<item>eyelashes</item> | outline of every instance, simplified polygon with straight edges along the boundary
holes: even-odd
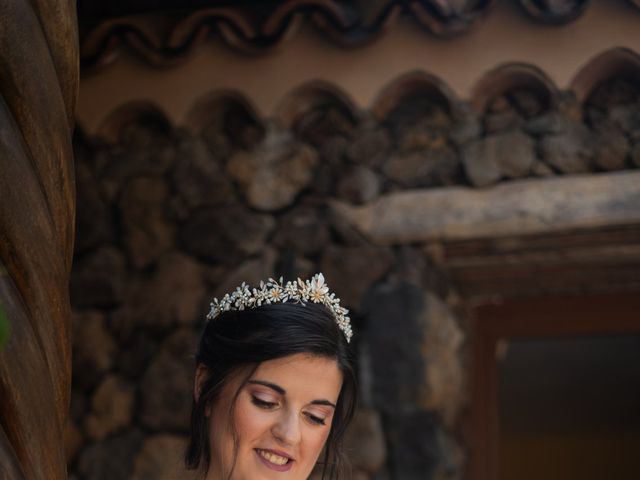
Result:
[[[278,404],[274,402],[265,401],[251,394],[251,400],[253,404],[259,408],[266,410],[273,410]],[[303,414],[313,423],[317,425],[326,425],[325,419],[316,416],[310,413],[306,412]]]
[[[316,424],[321,425],[325,425],[325,420],[308,413],[305,413],[305,414],[310,421]]]
[[[277,403],[265,401],[256,397],[252,395],[251,397],[252,401],[253,404],[261,408],[270,410],[277,406]]]

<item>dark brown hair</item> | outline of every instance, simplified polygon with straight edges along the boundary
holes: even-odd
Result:
[[[353,416],[357,399],[357,390],[352,353],[342,331],[338,327],[331,311],[320,304],[277,303],[240,311],[226,311],[207,323],[201,336],[195,357],[197,365],[203,364],[209,373],[202,385],[198,399],[194,399],[192,409],[190,438],[185,457],[187,468],[207,471],[210,465],[209,419],[205,414],[205,409],[219,398],[224,387],[234,375],[244,372],[244,378],[234,397],[234,403],[240,390],[262,362],[300,353],[305,353],[335,359],[343,377],[343,381],[321,463],[323,479],[336,480],[343,476],[346,466],[346,461],[342,449],[344,433]]]

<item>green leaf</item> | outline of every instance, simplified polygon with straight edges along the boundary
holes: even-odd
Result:
[[[4,309],[1,303],[0,305],[0,349],[4,347],[4,346],[8,340],[9,334],[10,329],[8,320]]]

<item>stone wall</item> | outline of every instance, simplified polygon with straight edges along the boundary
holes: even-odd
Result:
[[[465,343],[466,331],[455,286],[434,264],[432,249],[419,244],[380,246],[372,243],[329,208],[328,200],[337,198],[360,206],[390,191],[463,185],[481,188],[512,179],[640,168],[640,93],[637,82],[617,78],[601,84],[582,106],[570,92],[549,92],[539,88],[515,86],[490,99],[481,115],[466,104],[453,103],[436,90],[407,91],[384,113],[354,111],[331,94],[293,111],[289,124],[256,118],[241,100],[221,102],[196,127],[175,127],[149,105],[136,105],[113,122],[102,137],[86,138],[79,131],[75,139],[78,204],[75,264],[71,282],[74,337],[72,406],[66,444],[72,478],[93,480],[189,478],[180,466],[191,401],[194,345],[210,300],[246,282],[282,275],[289,279],[321,271],[352,314],[362,397],[361,406],[347,445],[357,479],[462,479],[467,451],[459,421],[467,399]]]

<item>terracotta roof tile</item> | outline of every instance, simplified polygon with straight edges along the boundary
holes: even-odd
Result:
[[[544,109],[555,108],[564,94],[541,69],[533,65],[515,62],[496,66],[477,81],[470,98],[458,98],[442,80],[428,72],[416,71],[398,76],[381,89],[378,95],[370,105],[359,105],[338,85],[321,81],[310,81],[292,90],[281,99],[277,108],[271,112],[259,112],[248,98],[241,92],[230,90],[216,90],[196,99],[183,125],[195,133],[200,133],[205,126],[213,124],[224,124],[232,114],[242,122],[266,128],[266,123],[275,122],[283,128],[293,131],[301,119],[311,112],[325,109],[331,106],[351,123],[364,116],[380,123],[389,122],[398,108],[415,103],[416,99],[427,98],[443,107],[448,115],[458,120],[467,115],[482,115],[491,109],[492,102],[511,91],[524,90],[532,93],[543,105]],[[579,106],[589,103],[600,86],[614,79],[627,80],[640,85],[640,54],[629,49],[617,47],[598,54],[583,66],[574,76],[566,92]],[[117,108],[104,118],[96,133],[114,142],[125,125],[138,118],[157,117],[164,124],[173,122],[157,105],[144,101],[133,101]]]
[[[449,37],[464,33],[490,12],[496,0],[293,0],[261,2],[259,7],[253,2],[179,2],[171,0],[148,2],[133,0],[127,4],[118,2],[119,9],[96,10],[96,15],[81,16],[91,3],[87,1],[79,3],[81,34],[81,61],[84,69],[101,66],[114,61],[122,50],[131,51],[144,60],[154,65],[168,67],[184,62],[198,45],[215,38],[221,39],[230,48],[247,54],[258,54],[268,51],[293,36],[302,22],[310,23],[327,39],[344,47],[357,47],[374,41],[392,27],[400,15],[410,16],[423,29],[438,37]],[[589,6],[590,0],[511,0],[518,3],[532,19],[550,24],[563,24],[578,18]],[[628,4],[640,8],[640,0],[626,0]],[[144,12],[138,15],[110,16],[130,12]]]

